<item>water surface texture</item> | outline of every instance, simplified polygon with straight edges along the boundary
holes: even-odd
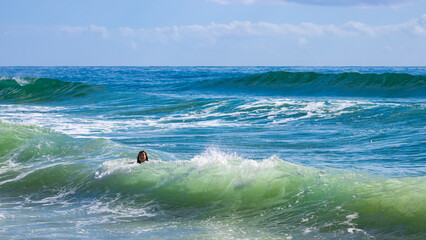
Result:
[[[426,239],[426,67],[0,67],[0,238],[78,238],[82,239],[151,238],[195,238],[218,239],[247,238],[276,239]],[[148,152],[149,162],[140,165],[135,162],[140,149]]]

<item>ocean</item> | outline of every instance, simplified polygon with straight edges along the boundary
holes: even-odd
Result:
[[[426,67],[0,67],[0,238],[11,239],[345,239],[426,239]],[[136,164],[137,153],[142,150],[148,152],[149,162]]]

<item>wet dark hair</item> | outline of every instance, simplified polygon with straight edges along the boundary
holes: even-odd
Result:
[[[147,161],[148,161],[148,156],[146,152],[144,151],[140,151],[137,157],[137,163],[141,163]]]

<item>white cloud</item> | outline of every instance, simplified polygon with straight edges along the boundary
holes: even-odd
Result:
[[[283,38],[294,39],[301,46],[305,45],[309,42],[309,38],[320,37],[332,37],[336,38],[357,37],[404,36],[426,36],[426,13],[420,18],[411,20],[407,22],[399,24],[376,26],[371,25],[360,22],[351,21],[341,25],[329,24],[324,25],[306,22],[298,24],[290,24],[286,23],[280,24],[265,22],[235,21],[225,24],[212,23],[208,25],[191,25],[179,26],[159,27],[150,29],[125,27],[111,30],[101,26],[92,25],[84,27],[80,26],[61,26],[59,30],[71,34],[85,34],[90,33],[99,35],[103,38],[107,38],[111,35],[125,39],[132,40],[131,45],[133,49],[137,49],[137,41],[159,42],[164,43],[176,41],[184,41],[190,39],[197,39],[209,43],[213,43],[221,39],[230,39],[245,40],[249,38],[260,38],[264,39],[273,38]]]
[[[308,42],[308,40],[306,38],[302,37],[301,36],[298,40],[298,43],[300,47],[301,47],[305,46]]]
[[[110,33],[106,27],[94,25],[92,24],[93,25],[85,26],[60,26],[59,29],[60,31],[65,32],[69,34],[76,35],[78,34],[91,33],[99,34],[102,38],[108,38],[110,35]]]
[[[397,32],[409,34],[422,35],[426,35],[426,14],[422,14],[424,15],[422,17],[418,19],[414,19],[405,23],[384,26],[379,28],[379,31],[385,33],[389,34],[390,33]]]
[[[135,31],[131,28],[127,27],[122,27],[124,28],[120,28],[119,30],[122,35],[127,37],[131,37],[135,35]]]
[[[80,34],[86,32],[88,29],[88,27],[76,26],[61,26],[60,25],[59,30],[65,32],[69,34]]]
[[[197,25],[177,26],[149,29],[143,29],[135,30],[136,35],[145,40],[149,40],[166,42],[172,40],[180,40],[184,38],[203,38],[207,39],[228,38],[255,37],[266,37],[293,36],[297,37],[301,36],[310,37],[316,36],[337,35],[341,36],[348,35],[349,33],[335,25],[318,25],[311,23],[302,23],[297,25],[291,24],[277,24],[266,22],[253,23],[249,21],[233,21],[233,22],[226,24],[211,23],[210,25]]]
[[[131,41],[130,45],[133,50],[138,50],[139,48],[136,42],[135,41]]]
[[[211,2],[215,2],[221,4],[250,4],[259,3],[280,4],[297,4],[310,5],[333,6],[396,6],[418,2],[422,1],[424,0],[205,0]]]
[[[89,29],[91,32],[100,34],[102,37],[103,38],[107,38],[109,35],[110,34],[106,27],[93,25],[91,25],[90,24]]]
[[[426,13],[421,18],[412,20],[404,23],[391,25],[374,26],[360,22],[351,21],[341,25],[337,25],[333,24],[323,25],[312,23],[288,24],[278,24],[266,22],[261,22],[253,23],[249,21],[234,21],[227,24],[222,24],[212,23],[208,25],[196,25],[176,26],[148,29],[138,29],[124,28],[120,29],[121,34],[128,37],[137,38],[144,40],[158,42],[181,41],[188,38],[203,39],[214,41],[218,39],[234,39],[254,37],[263,38],[267,38],[286,37],[298,39],[299,43],[308,43],[307,38],[314,37],[366,37],[389,36],[405,35],[409,34],[413,35],[426,36]]]

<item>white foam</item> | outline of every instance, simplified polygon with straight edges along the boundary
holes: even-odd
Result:
[[[22,124],[37,125],[70,135],[78,137],[114,137],[110,135],[122,131],[138,132],[142,131],[163,131],[173,129],[198,128],[237,127],[249,127],[259,125],[266,127],[307,119],[327,119],[385,105],[397,106],[393,103],[374,103],[365,101],[347,100],[308,100],[263,98],[261,99],[249,99],[244,101],[236,100],[225,100],[207,104],[201,109],[176,113],[161,117],[149,116],[134,118],[116,118],[99,115],[79,117],[73,114],[79,108],[24,105],[0,105],[0,118],[8,121]]]
[[[228,153],[223,151],[213,146],[208,148],[202,153],[193,157],[189,162],[195,163],[200,169],[205,168],[209,168],[212,166],[219,166],[225,168],[231,168],[239,172],[244,172],[244,171],[248,174],[251,172],[256,172],[262,169],[266,169],[273,168],[278,164],[283,162],[283,161],[274,156],[273,156],[262,161],[258,161],[250,159],[246,159],[242,157],[235,153]]]
[[[14,162],[10,159],[8,159],[8,160],[2,163],[0,163],[1,167],[0,168],[0,175],[1,175],[7,172],[13,171],[17,172],[20,171],[26,167],[21,164],[18,164]]]
[[[206,165],[215,164],[226,166],[229,165],[230,161],[242,161],[243,159],[236,154],[230,154],[223,152],[218,149],[214,147],[209,147],[207,150],[191,159],[191,161],[195,163],[199,166],[201,167]]]
[[[348,228],[347,231],[352,234],[356,232],[361,232],[365,233],[365,231],[361,229],[355,228]]]
[[[116,160],[107,161],[102,163],[101,167],[99,170],[95,172],[94,178],[96,179],[100,179],[113,173],[118,171],[120,172],[127,173],[131,173],[133,168],[139,165],[135,164],[127,159],[114,159]]]
[[[347,232],[352,234],[357,232],[361,232],[367,235],[368,235],[364,230],[357,228],[355,223],[352,223],[352,220],[357,219],[359,217],[358,213],[355,212],[355,213],[347,215],[346,217],[346,221],[342,223],[345,224],[349,226],[349,228],[347,228]]]
[[[358,218],[358,216],[359,218],[358,213],[354,213],[354,214],[347,215],[346,218],[348,220],[345,222],[349,224],[353,219],[354,219]]]
[[[31,82],[27,79],[20,78],[18,77],[14,77],[13,80],[15,80],[19,85],[23,86],[28,84]]]
[[[5,77],[0,77],[0,81],[3,80],[13,79],[14,80],[20,85],[23,86],[31,82],[27,79],[22,78],[18,77],[9,78]]]
[[[161,130],[189,128],[200,128],[224,126],[234,127],[243,125],[236,121],[230,122],[219,119],[224,116],[218,114],[209,115],[208,111],[203,113],[199,113],[195,115],[187,114],[176,114],[160,118],[128,119],[110,119],[100,116],[80,118],[72,115],[59,112],[62,110],[73,110],[62,107],[42,107],[26,106],[22,105],[17,107],[13,105],[0,105],[0,117],[4,120],[17,123],[29,125],[37,125],[70,135],[81,137],[95,137],[100,134],[110,134],[121,130],[138,129],[150,129]],[[205,119],[213,116],[217,119]]]
[[[26,197],[25,202],[28,203],[34,203],[41,204],[45,206],[51,205],[55,205],[59,204],[65,206],[71,205],[70,204],[70,203],[66,201],[62,200],[64,198],[75,193],[75,189],[70,190],[62,189],[59,193],[53,196],[44,198],[40,200],[33,200],[29,197]]]
[[[37,168],[37,167],[32,166],[30,171],[20,173],[19,175],[12,179],[5,180],[0,182],[0,185],[10,182],[18,181],[24,178],[30,174],[31,174],[40,170],[45,169],[58,165],[68,165],[70,164],[60,163],[56,163],[48,165],[47,165],[40,167]]]
[[[313,229],[311,228],[307,228],[303,231],[303,235],[304,233],[305,235],[311,233]]]
[[[137,207],[132,207],[132,205],[135,205],[134,202],[130,201],[123,203],[119,201],[121,198],[120,194],[116,194],[118,195],[113,199],[109,199],[106,201],[99,200],[92,202],[86,206],[88,214],[109,214],[112,218],[129,217],[153,217],[157,214],[147,212],[148,207],[146,206],[152,204],[151,202],[145,203],[145,206],[139,206],[141,205],[136,203]]]
[[[263,99],[247,103],[246,103],[238,107],[239,110],[253,111],[261,117],[266,117],[273,122],[270,124],[281,124],[289,122],[313,117],[322,118],[331,118],[348,113],[352,113],[360,109],[370,108],[378,105],[367,102],[348,100],[332,100],[328,101],[320,100],[313,100],[309,101],[305,100],[277,99]]]

